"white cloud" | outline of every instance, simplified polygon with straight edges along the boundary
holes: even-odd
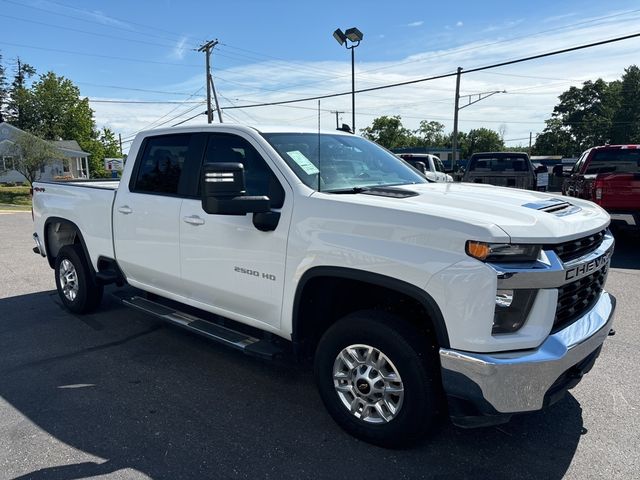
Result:
[[[415,27],[422,26],[424,23],[424,21],[422,20],[418,21],[415,21],[408,24],[406,25],[409,27]]]
[[[173,49],[170,55],[171,58],[182,60],[184,56],[188,49],[187,44],[187,37],[182,37],[176,44]]]
[[[497,130],[503,124],[507,126],[507,139],[528,138],[530,132],[536,133],[542,131],[545,119],[549,117],[560,93],[574,85],[578,86],[585,80],[601,77],[607,80],[619,79],[625,67],[637,62],[638,39],[621,42],[487,71],[462,75],[461,95],[505,89],[508,94],[498,94],[462,110],[460,114],[460,130],[467,131],[472,128],[487,127]],[[357,61],[356,88],[360,89],[415,79],[452,71],[458,66],[468,69],[501,61],[554,50],[612,37],[612,26],[618,36],[635,33],[640,17],[638,13],[595,25],[583,25],[573,29],[549,32],[542,35],[523,37],[525,32],[512,33],[513,39],[484,34],[483,39],[450,48],[413,55],[393,62],[371,62]],[[214,71],[216,85],[223,107],[292,99],[331,93],[351,92],[350,62],[288,62],[269,61]],[[370,124],[375,117],[386,115],[400,115],[406,128],[417,128],[420,119],[436,120],[445,124],[447,130],[452,129],[454,77],[394,88],[356,94],[357,130]],[[223,111],[224,120],[252,124],[278,124],[311,127],[317,126],[317,100],[287,105]],[[124,104],[94,104],[98,126],[108,126],[125,135],[144,127],[176,107],[176,105]],[[335,116],[330,110],[343,111],[344,122],[350,123],[350,95],[321,100],[321,127],[335,129]],[[152,87],[159,90],[192,92],[203,86],[202,75],[194,73],[192,77],[179,85],[159,85]],[[190,104],[180,107],[161,121],[168,120],[195,105]],[[196,114],[199,108],[170,122],[167,126]],[[188,123],[204,123],[204,115]],[[525,140],[507,143],[512,145],[529,143]],[[193,100],[200,100],[205,96],[201,91]]]
[[[456,24],[456,27],[461,27],[463,26],[463,22],[462,21],[458,21]]]

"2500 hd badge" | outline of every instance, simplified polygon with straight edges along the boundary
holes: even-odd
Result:
[[[274,281],[276,280],[276,276],[272,274],[264,273],[259,272],[259,271],[248,269],[241,267],[235,266],[234,269],[235,272],[263,278],[264,279]]]

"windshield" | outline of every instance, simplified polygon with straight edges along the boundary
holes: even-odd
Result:
[[[262,136],[272,145],[298,177],[309,187],[323,191],[336,191],[381,186],[423,183],[428,183],[417,171],[392,154],[376,144],[357,136],[305,133],[266,133]]]

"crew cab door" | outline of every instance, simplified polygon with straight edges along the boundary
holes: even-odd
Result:
[[[142,144],[128,184],[121,183],[117,192],[113,209],[114,246],[117,260],[127,279],[132,285],[150,290],[157,289],[178,294],[181,283],[179,249],[179,234],[180,212],[182,204],[186,177],[183,173],[188,160],[195,137],[192,133],[147,137]]]
[[[180,257],[183,286],[189,298],[196,301],[200,307],[239,321],[259,326],[263,323],[278,329],[280,320],[285,268],[287,239],[292,207],[292,197],[289,186],[279,172],[266,161],[267,156],[258,143],[253,139],[230,133],[206,133],[206,149],[201,163],[215,163],[238,162],[244,165],[247,195],[266,195],[270,197],[272,211],[280,212],[280,218],[274,230],[261,231],[254,225],[253,214],[239,215],[208,214],[203,210],[200,195],[200,181],[193,185],[193,197],[183,201],[180,212]]]

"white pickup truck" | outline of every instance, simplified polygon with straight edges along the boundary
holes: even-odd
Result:
[[[331,416],[352,435],[386,447],[408,444],[428,431],[435,415],[446,409],[457,426],[478,426],[504,422],[514,413],[536,411],[556,401],[591,368],[612,325],[616,300],[603,289],[614,244],[606,211],[589,201],[484,185],[430,182],[407,164],[377,145],[353,134],[296,129],[256,128],[226,124],[146,131],[135,138],[120,182],[34,183],[35,252],[46,258],[53,269],[60,299],[70,311],[82,314],[98,307],[106,283],[128,286],[115,291],[125,304],[248,353],[270,357],[282,352],[313,361],[318,390]]]

